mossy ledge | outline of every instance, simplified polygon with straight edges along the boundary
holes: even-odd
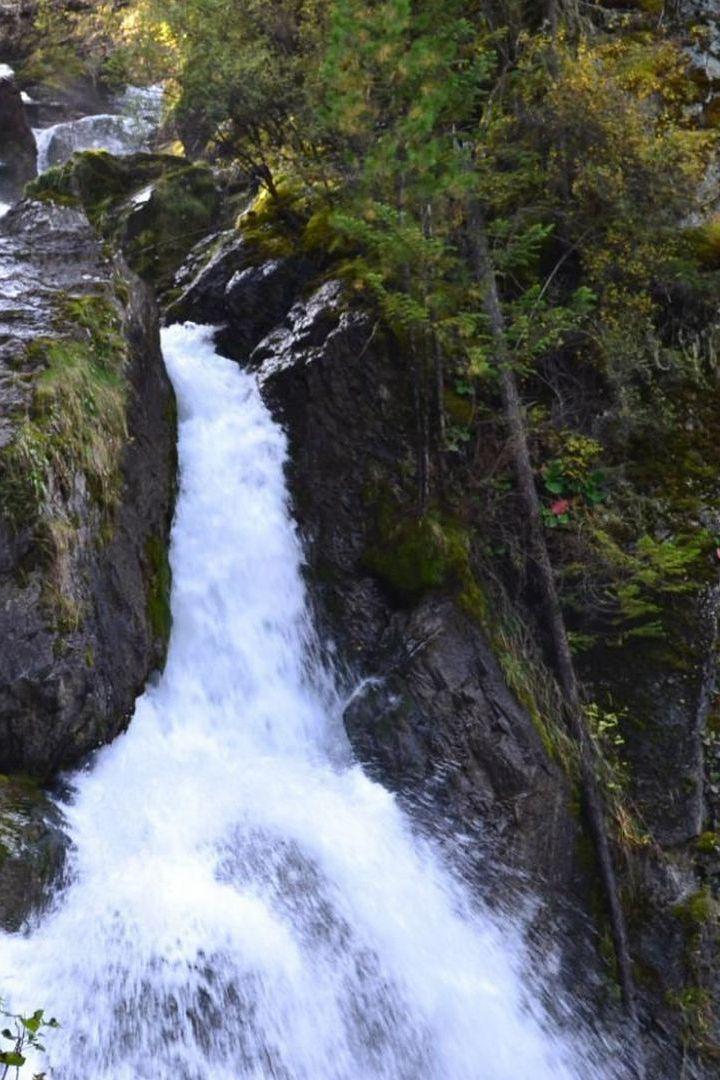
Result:
[[[122,249],[131,268],[160,291],[170,287],[175,272],[193,246],[213,228],[220,210],[220,196],[212,169],[204,163],[192,163],[185,158],[167,154],[140,153],[118,158],[104,151],[85,151],[74,155],[67,163],[50,169],[28,185],[26,191],[29,197],[63,206],[82,207],[101,236]]]
[[[18,418],[12,441],[0,451],[0,512],[17,529],[28,527],[37,530],[41,539],[59,544],[63,529],[73,529],[73,490],[79,485],[86,485],[97,507],[109,522],[120,495],[122,481],[120,461],[127,434],[126,410],[128,389],[125,374],[129,351],[122,332],[121,306],[114,298],[104,293],[59,298],[56,305],[57,336],[43,336],[30,342],[19,365],[18,377],[32,378],[32,390],[25,414]]]

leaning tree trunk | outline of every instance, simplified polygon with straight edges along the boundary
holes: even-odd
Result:
[[[493,341],[506,422],[509,430],[513,463],[528,530],[530,555],[535,568],[543,603],[544,615],[552,646],[558,682],[562,693],[569,729],[579,749],[582,787],[586,814],[594,843],[609,916],[623,999],[630,1018],[637,1022],[636,994],[632,974],[625,917],[620,902],[616,874],[607,834],[604,800],[597,779],[597,750],[588,730],[576,673],[543,526],[540,502],[536,487],[521,399],[507,344],[504,319],[488,247],[482,210],[477,200],[472,200],[469,213],[470,238],[475,276],[483,291],[483,309],[488,320]]]

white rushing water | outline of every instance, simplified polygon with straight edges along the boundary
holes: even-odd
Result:
[[[351,762],[332,686],[316,659],[300,570],[301,552],[287,507],[283,473],[285,439],[264,408],[253,377],[214,353],[209,329],[187,326],[164,331],[164,351],[179,400],[181,485],[172,542],[174,628],[166,671],[139,701],[129,731],[100,753],[91,769],[79,776],[67,816],[74,846],[71,883],[30,936],[0,937],[0,981],[18,1008],[46,1007],[64,1024],[47,1039],[52,1080],[260,1080],[542,1080],[606,1075],[547,1031],[538,1008],[525,993],[519,936],[475,910],[426,845],[416,838],[392,797]]]
[[[153,125],[141,117],[132,115],[100,114],[85,117],[79,120],[68,121],[34,131],[38,152],[38,173],[44,173],[49,167],[66,163],[74,152],[92,150],[105,150],[117,156],[121,156],[148,149],[154,129]]]
[[[76,120],[66,121],[34,131],[38,152],[38,173],[42,173],[52,166],[64,164],[76,151],[105,150],[119,157],[149,148],[161,119],[164,89],[160,86],[145,87],[129,87],[114,100],[118,113],[90,115]]]

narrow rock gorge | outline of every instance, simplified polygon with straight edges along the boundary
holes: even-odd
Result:
[[[717,678],[720,566],[719,221],[720,22],[711,3],[544,4],[378,3],[212,5],[35,1],[0,5],[0,1004],[19,1034],[0,1044],[0,1064],[65,1080],[280,1078],[287,1080],[522,1080],[546,1077],[710,1080],[720,1060],[720,736]]]

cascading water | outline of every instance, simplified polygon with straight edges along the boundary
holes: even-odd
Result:
[[[263,405],[253,377],[214,353],[208,328],[176,326],[164,332],[165,358],[179,398],[180,492],[172,538],[174,626],[166,671],[139,701],[131,727],[75,780],[75,797],[66,812],[74,848],[69,884],[29,937],[0,937],[0,981],[18,1008],[45,1007],[60,1018],[64,1027],[49,1038],[49,1075],[58,1080],[235,1080],[243,1077],[306,1080],[536,1080],[611,1075],[553,1036],[523,986],[519,937],[476,912],[426,844],[416,838],[392,797],[354,765],[341,728],[339,703],[316,655],[300,572],[301,552],[287,508],[283,474],[286,441]]]
[[[52,166],[64,164],[76,151],[105,150],[118,156],[148,149],[159,122],[162,109],[162,87],[139,88],[131,87],[116,99],[115,105],[119,112],[86,116],[78,120],[66,121],[41,129],[36,129],[34,133],[38,150],[38,172],[42,173]]]

